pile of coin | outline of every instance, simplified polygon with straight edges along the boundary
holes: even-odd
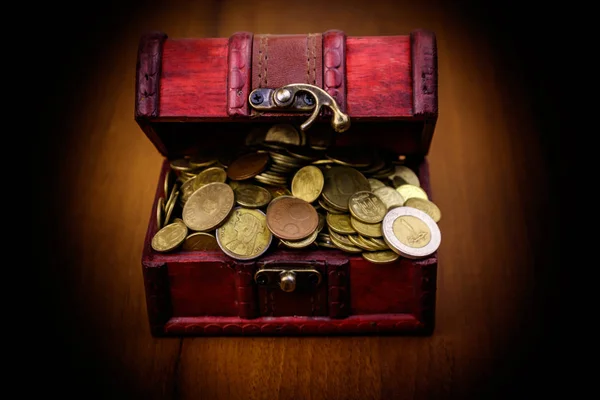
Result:
[[[255,259],[271,249],[335,249],[358,255],[373,263],[391,263],[402,257],[416,259],[429,256],[439,248],[441,236],[437,223],[441,218],[441,212],[421,187],[417,174],[405,164],[404,157],[387,153],[382,150],[370,150],[310,143],[300,131],[291,125],[279,123],[261,135],[254,131],[249,134],[242,148],[221,153],[208,153],[172,160],[164,182],[164,196],[158,199],[156,220],[158,229],[152,241],[153,250],[160,252],[183,251],[220,251],[237,260]]]

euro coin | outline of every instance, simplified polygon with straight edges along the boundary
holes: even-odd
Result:
[[[405,202],[411,198],[419,198],[423,199],[428,200],[428,196],[426,192],[421,187],[409,184],[404,184],[397,187],[396,189],[401,195]]]
[[[182,250],[187,251],[211,251],[220,250],[220,248],[215,237],[211,234],[202,232],[196,232],[187,236],[182,245]]]
[[[424,212],[430,216],[436,223],[440,221],[441,217],[441,212],[438,206],[434,203],[428,200],[423,199],[414,197],[415,198],[411,198],[405,202],[405,206],[415,208],[420,210]]]
[[[266,188],[251,184],[238,184],[234,190],[236,202],[241,206],[248,208],[260,208],[266,206],[272,200],[272,196],[270,192]]]
[[[179,247],[184,241],[187,235],[188,231],[187,227],[185,225],[178,222],[174,222],[163,227],[153,236],[151,243],[153,249],[158,252],[169,252]]]
[[[310,203],[314,202],[320,195],[324,185],[324,177],[322,171],[317,167],[309,165],[302,168],[296,172],[291,184],[291,191],[294,196]]]
[[[329,203],[339,209],[344,211],[348,211],[348,204],[350,197],[355,193],[361,191],[370,191],[370,185],[366,177],[360,172],[353,168],[345,166],[334,166],[326,171],[324,175],[325,179],[323,190],[323,198]]]
[[[317,229],[319,221],[318,214],[312,205],[301,199],[289,196],[281,196],[271,202],[267,208],[266,216],[267,218],[267,225],[269,229],[274,235],[280,239],[289,240],[300,240],[309,236]]]
[[[210,167],[200,172],[194,179],[193,186],[195,191],[196,190],[207,184],[211,183],[216,182],[224,183],[227,179],[227,175],[224,169],[219,167]]]
[[[265,253],[270,246],[272,241],[272,235],[267,226],[265,213],[257,209],[247,209],[240,207],[236,207],[231,213],[224,224],[216,230],[216,237],[218,245],[224,253],[233,258],[239,260],[250,260],[258,257]]]
[[[391,263],[399,259],[399,255],[394,252],[390,250],[385,251],[364,252],[361,254],[364,259],[372,263],[379,264],[386,264]]]

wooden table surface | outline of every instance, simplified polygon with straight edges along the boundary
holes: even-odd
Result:
[[[38,332],[44,335],[40,365],[49,381],[47,388],[91,397],[161,399],[484,399],[535,389],[540,380],[531,371],[552,377],[544,344],[553,337],[546,325],[557,274],[548,250],[553,246],[555,222],[545,216],[552,210],[553,144],[551,124],[535,117],[546,100],[544,75],[528,75],[537,59],[522,57],[526,48],[513,32],[525,26],[521,19],[509,21],[512,29],[503,33],[491,18],[503,7],[493,4],[487,12],[462,3],[452,7],[417,1],[377,2],[284,2],[243,0],[223,2],[174,2],[167,5],[111,3],[85,17],[66,20],[55,27],[62,36],[60,49],[52,49],[58,66],[48,84],[54,90],[48,104],[51,132],[40,139],[44,154],[39,158],[45,179],[40,189],[53,196],[44,209],[46,237],[41,253],[45,260],[42,276],[44,300],[37,311],[45,319]],[[321,32],[334,27],[352,35],[383,35],[408,34],[413,28],[428,28],[437,33],[439,54],[439,120],[429,156],[434,199],[444,213],[440,225],[443,238],[439,256],[436,332],[432,337],[219,338],[153,339],[148,330],[140,257],[162,158],[133,120],[136,51],[139,36],[148,29],[162,30],[172,37],[225,37],[238,30],[266,33]],[[549,119],[553,109],[545,108]]]

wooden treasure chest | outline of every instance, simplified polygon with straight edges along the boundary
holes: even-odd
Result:
[[[407,35],[354,37],[336,29],[321,33],[281,35],[238,32],[227,38],[170,38],[162,32],[146,33],[140,40],[137,67],[135,120],[164,158],[141,257],[149,322],[153,336],[214,335],[322,335],[382,333],[432,334],[435,320],[437,251],[441,238],[437,223],[442,216],[431,198],[427,157],[437,118],[437,59],[435,34],[419,29]]]

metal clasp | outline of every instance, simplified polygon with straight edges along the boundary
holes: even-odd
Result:
[[[285,292],[294,292],[298,287],[308,289],[315,288],[319,286],[322,280],[322,274],[316,269],[309,268],[307,269],[261,269],[256,272],[254,276],[254,279],[257,284],[264,287],[278,287]]]
[[[350,119],[348,115],[342,112],[334,99],[325,90],[313,85],[301,83],[296,83],[276,88],[258,88],[252,91],[249,96],[249,104],[255,109],[261,111],[289,111],[304,112],[312,110],[312,114],[309,117],[300,127],[302,131],[306,131],[318,116],[323,106],[328,107],[333,113],[331,124],[334,130],[340,133],[346,131],[350,126]]]

